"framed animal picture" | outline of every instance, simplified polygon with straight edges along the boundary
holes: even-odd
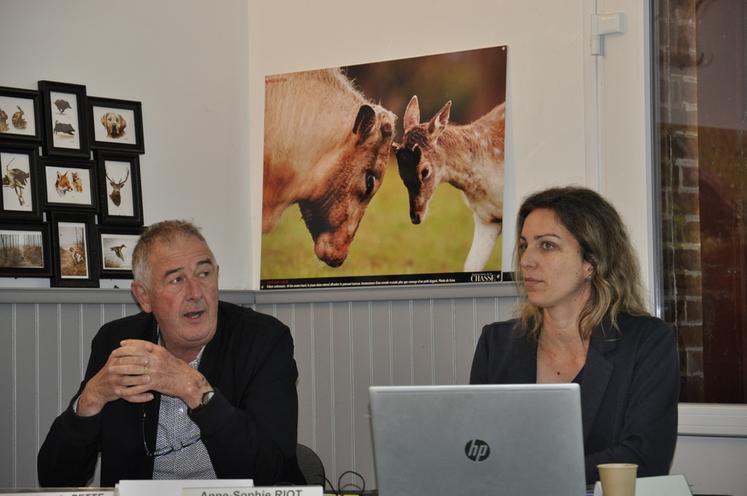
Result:
[[[36,143],[41,142],[40,103],[39,91],[4,87],[0,87],[0,144],[7,143],[31,142]]]
[[[0,174],[2,178],[2,195],[0,195],[0,220],[19,220],[42,221],[42,214],[38,192],[39,176],[38,145],[28,145],[6,146],[0,145]]]
[[[131,153],[119,153],[102,150],[97,150],[96,154],[99,183],[99,201],[100,205],[99,218],[99,223],[105,225],[120,225],[139,226],[143,225],[143,217],[142,196],[140,178],[139,155]]]
[[[50,260],[49,225],[40,223],[36,224],[0,224],[0,276],[7,277],[47,277],[51,275]]]
[[[56,209],[75,210],[95,212],[98,205],[96,173],[96,167],[94,161],[51,159],[42,159],[42,178],[43,182],[42,193],[43,205],[45,209]]]
[[[89,115],[89,120],[91,124],[91,135],[92,147],[98,149],[144,153],[142,109],[140,102],[107,98],[91,97],[88,99]]]
[[[87,115],[86,87],[81,85],[47,81],[39,81],[39,90],[41,94],[43,117],[44,115],[43,151],[45,155],[54,155],[68,157],[90,158],[89,133]]]
[[[93,225],[93,215],[68,212],[50,212],[49,222],[51,226],[53,274],[49,284],[54,287],[98,287],[98,274],[96,244],[92,242],[92,237],[95,236]]]
[[[133,279],[132,266],[132,256],[134,248],[145,227],[129,227],[113,228],[102,226],[98,226],[98,246],[100,257],[99,278],[116,278]]]

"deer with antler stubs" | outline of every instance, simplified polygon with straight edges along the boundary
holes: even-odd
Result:
[[[120,191],[125,185],[129,177],[130,172],[128,169],[125,178],[120,181],[116,181],[112,179],[106,173],[106,178],[107,178],[112,189],[112,192],[108,195],[112,201],[116,206],[120,206],[121,202],[121,195]]]
[[[451,101],[447,102],[429,121],[420,124],[420,111],[417,96],[413,96],[406,109],[403,120],[404,133],[401,145],[394,145],[400,175],[408,191],[410,207],[410,217],[413,224],[420,224],[425,218],[429,202],[438,185],[444,181],[461,190],[473,212],[475,225],[472,244],[464,265],[464,270],[469,272],[482,270],[487,262],[497,239],[502,230],[504,170],[505,104],[501,103],[475,121],[467,125],[455,125],[449,122]]]

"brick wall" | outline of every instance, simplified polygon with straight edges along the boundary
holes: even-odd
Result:
[[[657,24],[659,45],[659,82],[660,143],[664,264],[665,320],[674,323],[679,333],[680,361],[682,380],[681,401],[700,402],[704,399],[703,354],[702,280],[701,268],[700,239],[697,102],[696,0],[658,0]]]

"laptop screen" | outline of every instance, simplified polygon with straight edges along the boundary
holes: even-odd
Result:
[[[580,496],[585,494],[585,479],[579,385],[575,384],[524,384],[514,385],[430,386],[374,386],[369,389],[371,407],[377,486],[381,496],[453,494],[482,494]]]

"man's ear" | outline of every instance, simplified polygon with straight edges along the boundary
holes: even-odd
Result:
[[[152,310],[151,300],[148,290],[142,282],[135,279],[131,284],[131,288],[132,292],[136,299],[143,312],[150,313]]]

